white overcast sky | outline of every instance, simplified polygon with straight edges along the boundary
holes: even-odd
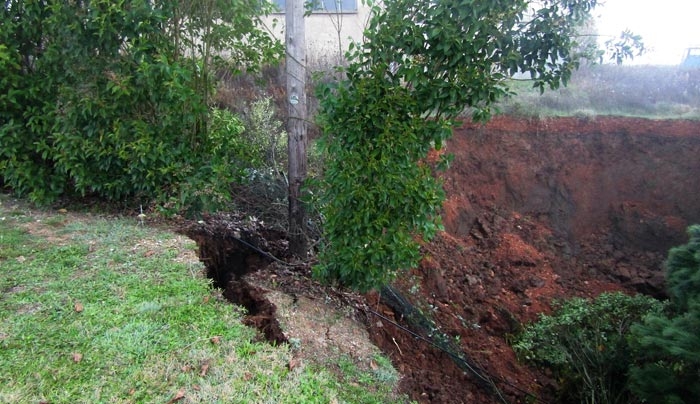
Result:
[[[594,11],[594,15],[598,15],[597,26],[600,35],[618,35],[623,30],[627,28],[642,36],[647,47],[651,48],[646,56],[634,59],[633,64],[666,64],[677,65],[682,61],[686,48],[693,47],[700,47],[700,0],[600,0],[599,5]]]

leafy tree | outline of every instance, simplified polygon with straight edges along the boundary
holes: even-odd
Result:
[[[626,374],[629,366],[635,359],[628,341],[631,326],[649,313],[659,314],[663,308],[662,304],[650,297],[641,295],[630,296],[620,293],[604,293],[593,300],[577,298],[564,301],[551,315],[541,315],[538,321],[527,326],[512,347],[521,359],[541,367],[551,369],[561,384],[560,402],[603,403],[625,403],[634,402],[627,387]]]
[[[218,56],[225,49],[231,50],[228,60],[237,69],[252,69],[280,54],[280,46],[255,24],[258,13],[266,10],[255,0],[162,1],[126,0],[117,2],[108,0],[70,1],[6,1],[0,15],[0,65],[7,74],[0,82],[0,168],[6,185],[38,202],[48,202],[65,193],[93,194],[116,201],[135,197],[179,208],[212,208],[228,196],[228,185],[234,176],[228,166],[236,143],[225,140],[243,131],[243,124],[217,124],[225,115],[214,113],[210,105],[215,68],[222,66]]]
[[[344,80],[319,87],[317,93],[320,100],[319,123],[322,129],[322,146],[328,157],[322,184],[321,206],[325,219],[325,238],[315,276],[361,290],[373,289],[388,282],[401,270],[416,266],[419,259],[419,239],[430,239],[440,228],[439,213],[444,194],[427,156],[431,149],[440,149],[465,107],[470,108],[475,121],[486,121],[490,116],[493,103],[510,93],[506,79],[517,73],[525,73],[541,91],[565,84],[583,57],[598,57],[576,42],[578,28],[598,2],[594,0],[544,0],[531,4],[524,0],[387,0],[380,4],[369,0],[372,12],[365,34],[365,44],[350,46]]]
[[[631,390],[646,402],[655,403],[700,403],[700,314],[700,224],[688,227],[689,240],[687,244],[671,249],[666,263],[667,271],[667,287],[670,298],[670,311],[666,313],[655,313],[645,317],[643,322],[632,327],[633,342],[639,356],[639,362],[630,370]]]

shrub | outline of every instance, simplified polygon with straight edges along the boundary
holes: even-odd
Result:
[[[226,199],[233,173],[228,169],[231,153],[243,151],[232,141],[242,133],[243,127],[237,119],[209,109],[213,87],[212,66],[227,64],[215,53],[230,49],[229,68],[253,71],[261,64],[273,59],[280,54],[278,44],[254,24],[256,14],[267,9],[254,0],[238,0],[231,2],[172,2],[132,0],[117,3],[105,0],[88,2],[8,2],[0,11],[0,115],[0,166],[5,184],[36,202],[47,203],[66,193],[91,194],[112,201],[137,200],[154,202],[169,210],[213,209]]]
[[[269,169],[276,172],[286,169],[287,161],[287,134],[281,123],[276,117],[275,107],[270,97],[263,97],[251,102],[247,115],[245,113],[246,129],[241,138],[241,142],[245,144],[248,155],[241,159],[252,168],[259,169]]]
[[[50,133],[55,110],[48,100],[52,100],[56,95],[56,89],[49,78],[55,71],[59,63],[45,63],[39,43],[48,49],[48,43],[42,43],[47,27],[41,22],[46,18],[45,6],[38,2],[12,2],[0,11],[0,83],[0,170],[3,175],[3,182],[21,194],[27,194],[34,200],[51,198],[63,192],[66,187],[66,180],[52,167],[52,159],[47,150],[42,151],[41,147],[45,145],[44,135]]]
[[[648,313],[660,313],[664,305],[650,297],[641,295],[631,296],[620,293],[603,293],[594,300],[575,298],[565,301],[550,315],[542,315],[538,321],[527,326],[512,347],[520,358],[539,367],[550,368],[561,383],[560,402],[611,403],[633,402],[626,383],[626,373],[633,360],[632,353],[627,339],[632,325]]]

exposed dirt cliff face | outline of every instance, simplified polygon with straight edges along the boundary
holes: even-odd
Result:
[[[445,207],[447,233],[462,239],[474,231],[481,216],[498,212],[517,213],[551,229],[556,255],[572,265],[557,269],[561,277],[579,270],[603,279],[619,280],[644,292],[661,293],[661,285],[651,281],[645,284],[630,273],[630,264],[643,269],[642,278],[652,276],[658,269],[669,248],[684,241],[686,225],[700,220],[700,171],[700,122],[610,118],[592,119],[565,118],[542,120],[518,120],[498,118],[485,127],[470,124],[458,130],[448,148],[455,156],[453,167],[446,175],[445,184],[449,197]]]
[[[424,248],[425,258],[420,267],[397,282],[398,289],[431,314],[442,332],[457,340],[463,352],[488,372],[512,403],[524,400],[523,389],[546,399],[556,386],[546,376],[518,364],[505,339],[527,321],[535,320],[537,313],[550,311],[552,300],[574,296],[596,296],[604,291],[621,290],[638,291],[663,297],[662,265],[669,247],[685,242],[685,227],[700,220],[700,121],[661,121],[604,117],[536,120],[497,118],[485,126],[468,124],[457,130],[446,151],[455,155],[451,168],[443,175],[448,196],[444,209],[445,231]],[[493,394],[481,386],[477,378],[464,372],[445,354],[403,332],[385,320],[377,319],[369,329],[375,341],[390,355],[405,376],[404,385],[418,401],[437,403],[498,402]],[[380,303],[377,295],[367,297],[383,313],[401,323],[401,315]]]

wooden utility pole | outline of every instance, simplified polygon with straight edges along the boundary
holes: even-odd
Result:
[[[289,247],[291,253],[301,258],[306,258],[307,251],[306,224],[306,212],[301,197],[301,188],[307,173],[307,102],[305,89],[306,75],[306,50],[304,16],[304,0],[286,0],[285,32],[286,54],[286,80],[288,111],[287,131],[288,135],[289,187]]]

